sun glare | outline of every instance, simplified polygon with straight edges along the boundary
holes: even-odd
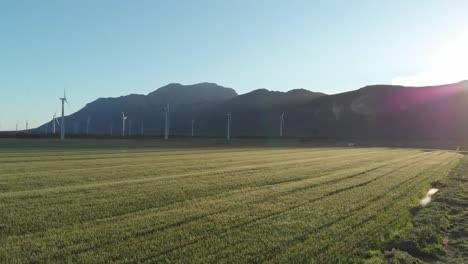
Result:
[[[466,34],[453,40],[435,54],[434,59],[434,67],[438,68],[449,76],[458,73],[466,73],[468,58],[468,35]]]
[[[468,34],[463,34],[450,40],[438,50],[435,52],[431,61],[431,68],[415,75],[395,78],[392,82],[394,84],[412,86],[435,85],[442,84],[453,83],[468,79],[468,69],[467,65],[468,61]]]

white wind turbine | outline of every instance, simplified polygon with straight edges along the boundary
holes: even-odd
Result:
[[[280,116],[280,129],[279,134],[281,138],[283,135],[284,119],[284,111]]]
[[[55,136],[56,132],[56,124],[60,126],[60,122],[58,120],[56,116],[56,111],[53,116],[52,122],[53,126],[53,133]]]
[[[62,141],[65,140],[65,118],[64,107],[65,101],[68,105],[67,97],[66,99],[66,93],[64,89],[64,94],[63,98],[58,98],[61,100],[62,104],[62,116],[60,126],[61,124],[61,139]]]
[[[122,113],[122,137],[125,137],[125,122],[128,117],[124,115],[126,114],[123,112]]]

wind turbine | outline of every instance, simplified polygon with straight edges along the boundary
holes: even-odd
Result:
[[[29,133],[28,128],[28,120],[26,120],[26,126],[25,124],[26,129],[26,133]]]
[[[280,129],[279,134],[281,138],[283,135],[284,119],[284,111],[280,116]]]
[[[53,116],[52,122],[53,126],[53,133],[55,136],[56,132],[56,122],[60,127],[60,122],[57,120],[56,115],[56,111]]]
[[[64,107],[65,101],[68,105],[68,102],[66,96],[65,90],[64,89],[64,94],[63,98],[59,98],[60,101],[61,99],[62,105],[62,111],[61,126],[61,139],[62,141],[65,140],[65,118]]]
[[[165,110],[165,133],[164,137],[166,141],[169,137],[169,129],[170,121],[169,119],[170,115],[169,117],[170,112],[169,108],[169,104],[167,104],[167,105],[164,110]]]
[[[122,137],[125,137],[125,120],[129,117],[125,116],[125,114],[123,111],[122,113]]]
[[[227,115],[227,140],[230,140],[231,136],[231,125],[232,121],[231,117],[231,113],[229,112]]]

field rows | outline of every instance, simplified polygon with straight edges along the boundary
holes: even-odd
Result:
[[[94,150],[44,152],[39,157],[34,150],[12,153],[0,152],[0,261],[43,262],[62,262],[66,260],[81,262],[198,262],[202,263],[263,262],[322,262],[350,261],[351,256],[375,245],[391,226],[408,216],[412,200],[431,182],[444,177],[460,161],[461,155],[451,152],[373,148],[363,149],[318,148],[312,149],[298,148],[230,149],[144,150]]]

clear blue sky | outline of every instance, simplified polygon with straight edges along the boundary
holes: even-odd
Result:
[[[31,126],[37,126],[47,121],[60,106],[58,98],[66,87],[72,108],[67,111],[77,111],[87,103],[99,97],[119,96],[134,93],[146,94],[170,82],[189,84],[207,81],[234,88],[241,94],[259,88],[282,90],[302,88],[329,93],[336,93],[359,88],[367,84],[386,83],[413,80],[432,82],[423,76],[433,75],[435,53],[468,30],[468,0],[359,1],[307,0],[300,1],[250,0],[170,0],[164,1],[72,0],[0,0],[0,130],[13,129],[18,121],[23,129],[25,120],[29,120]]]

